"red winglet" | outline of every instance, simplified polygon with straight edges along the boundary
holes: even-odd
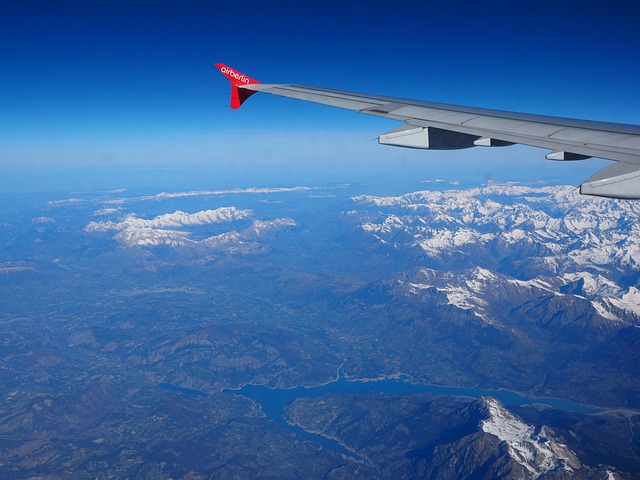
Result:
[[[231,109],[238,109],[246,99],[256,92],[251,90],[237,88],[246,85],[262,83],[249,77],[221,63],[214,64],[227,78],[231,83],[232,87],[231,96]]]

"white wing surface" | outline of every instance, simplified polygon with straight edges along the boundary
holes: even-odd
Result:
[[[460,149],[478,146],[490,147],[523,144],[552,150],[545,157],[551,160],[579,160],[595,157],[616,161],[582,183],[579,190],[582,194],[625,199],[640,199],[640,126],[564,118],[451,105],[314,87],[284,84],[262,84],[224,65],[215,64],[232,83],[232,108],[238,108],[252,93],[261,92],[333,106],[404,122],[400,127],[380,135],[377,140],[382,144],[412,148],[442,150]]]

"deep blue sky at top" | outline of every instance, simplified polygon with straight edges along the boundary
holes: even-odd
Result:
[[[255,94],[238,112],[228,109],[228,83],[212,66],[221,61],[265,83],[298,83],[465,105],[640,124],[640,31],[638,23],[640,8],[635,1],[403,1],[225,1],[37,1],[4,2],[0,8],[0,167],[22,166],[200,163],[263,156],[310,156],[319,160],[345,151],[354,155],[427,155],[431,152],[403,153],[368,142],[377,134],[396,127],[396,123],[327,107]],[[544,152],[534,150],[533,156],[542,157]]]

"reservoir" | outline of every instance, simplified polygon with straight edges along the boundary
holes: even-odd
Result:
[[[529,397],[505,390],[492,390],[477,388],[466,388],[417,384],[409,383],[406,378],[392,379],[384,379],[369,381],[350,381],[339,375],[337,380],[323,385],[312,387],[299,387],[288,389],[274,389],[263,386],[246,385],[236,390],[223,390],[226,392],[247,397],[261,404],[264,413],[274,421],[308,440],[320,443],[323,447],[355,458],[361,461],[368,462],[368,460],[348,450],[341,444],[335,440],[316,434],[308,432],[299,427],[287,423],[283,416],[286,406],[298,398],[305,397],[314,397],[326,394],[348,394],[371,393],[405,394],[414,393],[427,393],[478,398],[484,396],[489,396],[497,399],[506,406],[519,405],[542,404],[561,410],[581,414],[598,412],[598,408],[582,405],[565,399]]]
[[[556,409],[581,414],[593,413],[601,410],[595,407],[579,404],[568,400],[548,397],[528,397],[506,390],[497,390],[417,384],[409,383],[406,378],[350,381],[341,376],[336,381],[313,387],[297,387],[289,389],[274,389],[263,386],[246,385],[236,390],[224,390],[227,392],[249,397],[260,403],[267,415],[272,416],[271,412],[279,411],[280,415],[286,406],[298,397],[314,397],[326,394],[388,393],[393,394],[428,393],[479,398],[483,396],[489,396],[497,399],[506,406],[517,405],[543,404]]]

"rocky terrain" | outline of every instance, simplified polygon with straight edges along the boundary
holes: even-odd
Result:
[[[367,460],[363,466],[373,478],[440,478],[444,479],[543,478],[565,479],[572,478],[596,479],[607,478],[622,478],[613,468],[585,466],[551,427],[529,425],[493,398],[483,397],[477,400],[467,398],[415,394],[402,396],[368,394],[356,398],[345,396],[330,396],[296,400],[286,410],[286,417],[291,423],[340,441]]]
[[[578,197],[569,187],[507,185],[423,191],[395,196],[372,196],[361,186],[245,188],[161,193],[114,191],[17,198],[0,220],[0,476],[4,478],[401,478],[638,478],[640,470],[640,369],[638,204]],[[280,423],[260,401],[233,392],[245,384],[260,385],[283,391],[332,383],[339,371],[351,382],[394,377],[416,384],[517,391],[530,398],[554,397],[590,407],[584,411],[529,404],[504,405],[492,398],[468,398],[431,394],[333,392],[324,396],[292,398]],[[351,455],[302,433],[317,432],[337,440]]]

